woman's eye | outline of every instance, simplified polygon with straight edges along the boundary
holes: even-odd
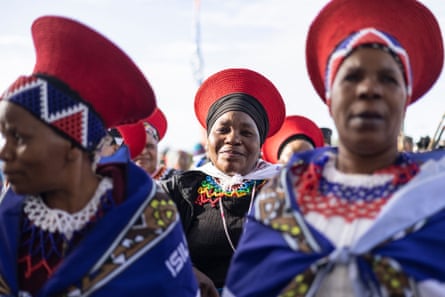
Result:
[[[351,74],[347,74],[344,76],[344,80],[349,81],[358,81],[360,77],[359,76],[357,73],[349,73]]]
[[[22,142],[23,140],[23,136],[22,138],[21,134],[18,133],[14,131],[13,130],[12,135],[13,139],[18,143]]]
[[[386,75],[384,76],[383,76],[382,80],[385,82],[389,83],[393,83],[398,84],[398,81],[392,76]]]
[[[221,128],[217,128],[216,131],[217,133],[222,134],[226,133],[230,130],[229,129],[222,127]]]

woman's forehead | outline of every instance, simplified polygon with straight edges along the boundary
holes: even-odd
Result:
[[[8,126],[12,126],[17,129],[21,129],[23,131],[27,131],[31,132],[36,131],[42,129],[46,129],[51,130],[47,125],[42,122],[25,109],[18,105],[4,100],[0,102],[0,124]]]
[[[379,49],[363,48],[359,48],[350,54],[345,60],[340,67],[339,71],[346,66],[346,68],[355,68],[359,69],[364,68],[375,69],[379,71],[394,72],[401,73],[399,74],[403,75],[403,71],[395,59],[388,53],[384,51]]]
[[[221,115],[217,120],[217,122],[224,123],[230,122],[234,122],[246,124],[251,124],[255,125],[255,121],[252,119],[250,115],[244,112],[240,111],[228,111]]]

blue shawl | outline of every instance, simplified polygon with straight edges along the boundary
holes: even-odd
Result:
[[[127,153],[111,157],[108,162],[125,164],[126,170],[126,191],[125,201],[109,211],[93,227],[76,247],[66,256],[50,278],[43,286],[36,297],[51,296],[185,296],[196,297],[200,293],[194,276],[186,242],[175,206],[165,195],[156,195],[156,186],[147,174],[135,165],[127,160]],[[0,205],[0,296],[18,296],[23,293],[18,286],[17,271],[17,258],[23,202],[25,198],[9,190]]]
[[[350,247],[338,249],[322,234],[307,222],[300,211],[289,176],[289,165],[284,169],[279,177],[263,187],[248,218],[244,232],[231,263],[223,297],[272,296],[314,296],[326,274],[338,263],[346,264],[354,262],[357,271],[351,281],[356,296],[383,296],[382,291],[390,292],[387,296],[391,296],[390,283],[383,282],[376,274],[376,267],[387,272],[390,263],[396,263],[402,273],[395,275],[397,280],[409,280],[400,288],[405,289],[414,283],[414,287],[421,284],[423,292],[428,292],[428,296],[445,296],[445,206],[445,160],[444,151],[427,154],[412,154],[412,158],[423,165],[420,172],[407,184],[396,192],[369,229]],[[321,149],[293,156],[291,162],[309,162],[324,153],[326,149]],[[280,225],[292,227],[280,229]]]

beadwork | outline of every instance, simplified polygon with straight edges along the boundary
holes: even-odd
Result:
[[[303,170],[292,170],[293,174],[297,174],[299,177],[293,177],[302,180],[297,189],[298,195],[298,201],[304,214],[313,211],[320,213],[326,217],[339,216],[343,217],[346,221],[352,221],[357,218],[374,218],[379,212],[382,206],[386,203],[393,193],[415,176],[419,170],[419,166],[415,163],[405,154],[401,154],[395,164],[377,172],[372,178],[366,178],[367,184],[360,184],[360,179],[353,177],[349,179],[350,184],[340,183],[323,174],[323,168],[330,166],[334,171],[332,159],[328,158],[323,158],[317,162],[310,164]]]
[[[82,209],[74,214],[70,214],[64,211],[56,209],[49,209],[43,201],[41,197],[29,196],[24,205],[24,212],[29,220],[37,227],[45,231],[49,231],[51,233],[58,232],[64,235],[69,240],[70,240],[74,232],[82,229],[91,219],[97,212],[103,196],[108,190],[112,189],[112,181],[108,178],[104,178],[99,184],[97,189],[94,195],[86,206]]]
[[[258,186],[262,185],[266,181],[260,180],[250,180],[233,186],[228,190],[224,190],[220,185],[217,180],[211,176],[207,176],[201,183],[201,184],[197,191],[199,196],[196,198],[195,203],[199,205],[203,205],[207,203],[210,203],[212,207],[215,207],[216,205],[222,197],[240,198],[248,195],[252,192],[252,188],[256,185]]]
[[[22,236],[24,239],[20,248],[24,252],[19,255],[18,263],[23,265],[24,274],[27,278],[31,277],[33,273],[40,273],[42,268],[46,275],[51,275],[59,262],[64,256],[66,252],[70,250],[88,229],[91,223],[102,217],[104,214],[114,207],[114,203],[112,195],[112,180],[109,178],[103,178],[90,202],[79,212],[71,215],[60,211],[56,212],[43,204],[40,197],[29,197],[25,203],[24,215],[22,229]]]

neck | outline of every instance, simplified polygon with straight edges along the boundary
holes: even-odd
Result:
[[[340,171],[345,173],[360,174],[371,174],[377,170],[387,167],[393,164],[397,157],[398,153],[396,148],[388,150],[382,153],[368,154],[358,154],[349,150],[345,148],[340,145],[338,151],[336,163],[336,168]]]
[[[42,197],[49,208],[58,209],[71,213],[77,212],[84,208],[94,195],[99,184],[100,178],[94,174],[90,167],[83,169],[83,173],[70,177],[68,183],[63,187],[59,189],[42,193]]]

